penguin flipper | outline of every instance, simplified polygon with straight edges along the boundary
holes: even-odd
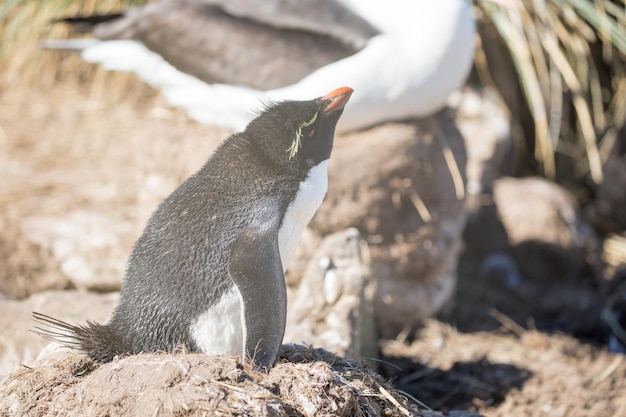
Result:
[[[287,302],[286,287],[278,243],[279,224],[276,219],[245,226],[232,246],[228,261],[228,271],[231,278],[239,292],[242,305],[242,324],[244,336],[244,355],[252,360],[261,369],[267,371],[275,364],[285,331]]]

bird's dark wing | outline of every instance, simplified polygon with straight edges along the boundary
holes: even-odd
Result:
[[[140,7],[130,8],[121,15],[105,16],[59,19],[83,29],[93,28],[94,36],[103,40],[138,40],[179,70],[208,83],[222,83],[244,85],[259,89],[270,89],[293,84],[321,67],[358,52],[371,37],[379,33],[373,26],[334,0],[163,0]]]
[[[279,251],[278,240],[279,220],[275,210],[271,210],[271,205],[263,209],[267,213],[248,225],[244,227],[231,248],[228,261],[228,270],[230,277],[240,293],[242,305],[245,356],[252,359],[259,368],[267,370],[275,363],[285,330],[287,302],[286,285]]]
[[[334,0],[273,0],[269,1],[247,0],[193,0],[201,3],[218,5],[227,13],[278,28],[307,31],[336,39],[347,45],[353,46],[360,49],[364,46],[368,39],[380,33],[378,29],[365,20],[348,9],[342,4]]]

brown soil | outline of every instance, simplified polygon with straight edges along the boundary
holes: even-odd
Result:
[[[550,335],[536,331],[502,332],[503,331],[462,333],[441,322],[433,321],[428,323],[414,342],[408,345],[397,341],[387,341],[382,344],[388,362],[384,367],[387,375],[394,377],[396,387],[420,398],[424,403],[436,409],[462,409],[477,410],[489,417],[534,416],[623,416],[626,411],[626,358],[621,354],[610,353],[565,335]]]
[[[358,415],[391,416],[413,415],[417,417],[442,417],[427,410],[419,411],[416,403],[410,404],[408,398],[392,392],[392,388],[382,378],[358,363],[346,361],[323,350],[292,345],[283,347],[278,364],[267,374],[258,372],[235,357],[211,357],[200,354],[181,353],[173,355],[148,354],[121,358],[100,366],[80,355],[64,352],[54,352],[55,357],[32,369],[24,368],[10,376],[0,400],[0,413],[9,411],[17,415],[48,416],[156,415],[171,416],[183,415],[256,416],[354,416]]]
[[[100,95],[81,84],[67,82],[45,91],[36,86],[0,92],[0,271],[0,293],[11,298],[21,298],[46,288],[65,288],[68,284],[47,250],[26,241],[21,223],[28,216],[54,215],[78,209],[104,211],[113,223],[125,222],[130,225],[116,250],[128,252],[152,209],[176,185],[198,168],[228,131],[193,124],[179,112],[164,107],[161,99],[148,89],[136,86],[123,97],[104,90]],[[602,287],[594,282],[532,282],[513,292],[490,281],[475,281],[477,263],[466,259],[462,265],[457,301],[444,320],[456,327],[433,320],[414,337],[382,342],[382,371],[399,388],[433,408],[442,410],[463,409],[477,410],[488,416],[626,416],[626,361],[622,355],[606,352],[606,333],[599,316],[606,301]],[[229,385],[229,378],[241,378],[251,387],[237,401],[260,399],[269,411],[280,388],[296,398],[305,387],[294,385],[281,388],[282,379],[263,379],[245,372],[238,363],[227,360],[219,368],[234,373],[215,379]],[[320,415],[357,415],[358,398],[350,396],[350,386],[338,393],[326,393],[341,412],[324,409]],[[74,383],[86,373],[95,378],[102,369],[87,363],[75,369],[76,360],[59,371],[57,384]],[[180,377],[178,369],[208,360],[191,355],[169,362],[171,383]],[[324,379],[333,377],[328,363],[301,372],[319,372]],[[286,403],[276,400],[284,415],[295,415],[296,400]],[[185,402],[157,405],[163,409],[185,408]],[[197,388],[207,388],[202,381],[197,379]],[[219,393],[220,383],[210,388]],[[298,376],[287,379],[296,385]],[[155,180],[159,185],[145,190]],[[309,389],[325,389],[323,384]],[[372,401],[387,401],[373,396]],[[18,372],[36,372],[25,368]]]

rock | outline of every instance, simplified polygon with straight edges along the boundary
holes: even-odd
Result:
[[[320,349],[312,349],[301,346],[283,346],[279,363],[266,374],[254,371],[249,363],[244,363],[235,357],[183,353],[177,354],[147,354],[124,357],[99,366],[82,355],[69,354],[44,361],[31,368],[23,368],[15,372],[0,385],[0,415],[56,415],[85,417],[108,415],[178,415],[317,416],[387,416],[444,417],[441,413],[422,409],[394,390],[379,376],[362,364],[345,360]],[[475,415],[460,413],[458,417]]]
[[[356,229],[347,229],[324,238],[311,259],[295,295],[289,302],[285,342],[293,342],[323,348],[342,357],[361,358],[375,358],[378,353],[376,331],[373,319],[373,288],[368,266],[366,245]]]
[[[36,294],[24,300],[19,301],[7,300],[0,300],[0,379],[21,364],[29,364],[38,356],[40,352],[50,342],[30,331],[35,325],[31,317],[33,311],[41,312],[70,323],[84,323],[87,319],[99,322],[106,322],[118,300],[118,293],[102,294],[97,294],[80,291],[51,291]]]
[[[598,265],[599,258],[599,244],[596,236],[580,215],[577,202],[573,195],[559,185],[541,178],[502,178],[495,183],[494,192],[494,203],[498,208],[498,212],[507,234],[509,242],[513,249],[513,256],[517,261],[523,276],[541,280],[576,280],[589,273],[590,267]]]
[[[104,214],[91,211],[77,210],[58,217],[30,217],[22,220],[22,228],[27,240],[50,252],[59,265],[62,272],[72,283],[76,288],[81,289],[99,291],[115,291],[120,289],[125,269],[125,262],[127,254],[121,243],[121,236],[133,229],[131,225],[108,217]]]
[[[60,290],[68,287],[70,283],[67,277],[62,274],[57,263],[46,250],[24,238],[13,210],[6,210],[5,214],[10,218],[0,216],[0,298],[13,299],[23,299],[34,293],[49,290]]]
[[[406,327],[415,327],[425,318],[433,316],[448,302],[454,293],[456,276],[456,266],[465,219],[465,168],[466,158],[463,138],[456,128],[451,112],[443,111],[430,118],[413,122],[384,124],[371,129],[337,138],[329,168],[329,189],[325,199],[309,227],[320,237],[351,227],[356,227],[370,246],[372,274],[377,284],[377,293],[375,297],[375,317],[379,332],[386,337],[392,337]]]
[[[468,249],[472,249],[484,257],[494,252],[510,254],[515,261],[522,278],[543,281],[578,280],[596,276],[596,269],[599,265],[599,244],[596,236],[580,215],[577,202],[573,195],[555,183],[539,178],[508,178],[504,177],[497,180],[494,184],[492,204],[484,206],[481,214],[472,218],[467,230],[466,235]]]

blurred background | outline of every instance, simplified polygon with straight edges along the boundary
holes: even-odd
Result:
[[[438,409],[470,408],[496,415],[626,415],[626,329],[626,21],[626,3],[622,0],[474,0],[473,9],[477,25],[475,62],[465,87],[449,99],[449,116],[434,115],[440,125],[457,124],[463,140],[434,149],[441,161],[435,169],[455,177],[445,149],[453,153],[464,184],[460,233],[439,250],[451,253],[452,271],[441,302],[434,302],[411,322],[397,322],[398,311],[422,308],[401,300],[387,301],[408,288],[399,278],[410,280],[434,256],[431,249],[419,252],[404,248],[436,237],[411,229],[411,237],[398,242],[398,230],[390,231],[395,246],[378,247],[387,237],[384,226],[370,226],[372,218],[349,222],[372,247],[373,261],[385,259],[391,267],[370,266],[379,289],[374,313],[385,377],[394,377],[399,387]],[[65,25],[49,23],[57,17],[118,11],[143,1],[59,1],[5,0],[0,6],[0,303],[6,311],[0,353],[6,366],[35,358],[38,347],[24,348],[33,341],[17,333],[28,330],[30,310],[43,305],[81,303],[74,298],[55,299],[49,291],[84,290],[81,294],[104,295],[102,321],[115,301],[128,254],[156,205],[201,165],[231,130],[197,123],[132,74],[110,72],[84,62],[78,54],[38,49],[42,39],[81,37]],[[371,218],[406,201],[427,225],[413,194],[400,192],[398,199],[381,200]],[[310,246],[331,231],[323,213],[313,222]],[[436,218],[438,207],[426,194],[437,182],[416,190]],[[296,288],[306,263],[296,267],[287,281]],[[347,134],[339,149],[355,144],[354,134]],[[372,187],[403,188],[390,181]],[[565,400],[563,386],[578,392]],[[424,300],[440,296],[430,288]],[[87,311],[96,303],[84,296]],[[453,183],[444,183],[445,193],[455,189]],[[393,305],[393,318],[383,312]],[[385,129],[364,135],[385,135]],[[553,407],[540,412],[539,403]],[[502,353],[502,346],[518,346]],[[72,321],[84,318],[75,311]]]

